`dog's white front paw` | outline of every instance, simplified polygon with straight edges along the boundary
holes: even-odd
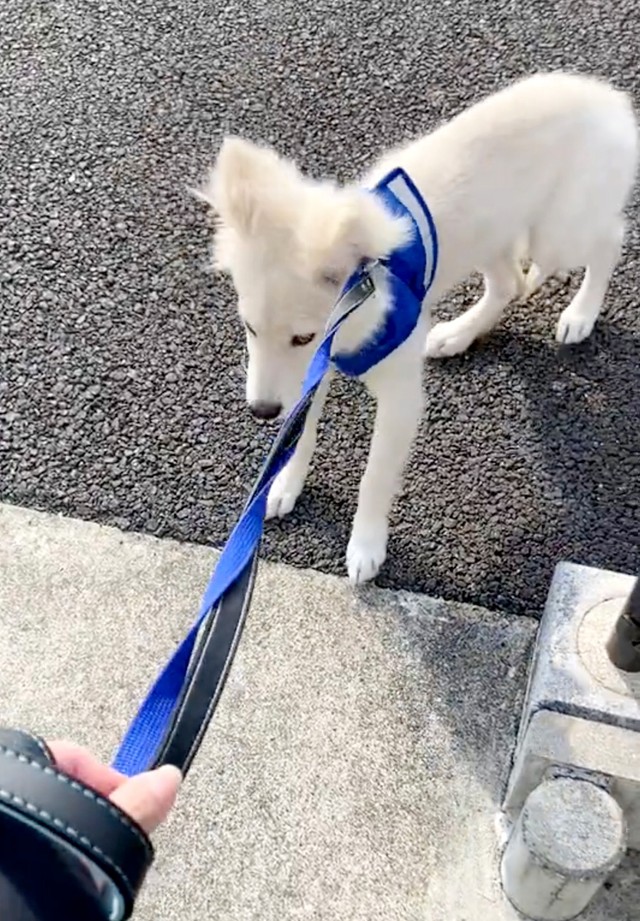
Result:
[[[291,475],[286,466],[276,477],[269,491],[267,500],[266,519],[283,518],[292,511],[304,485],[304,480]]]
[[[367,529],[354,527],[347,549],[347,565],[350,582],[355,585],[369,581],[375,577],[386,558],[387,530],[386,525]]]
[[[572,310],[571,305],[562,313],[557,327],[556,338],[559,343],[566,344],[575,344],[581,342],[588,337],[591,333],[595,324],[596,317],[592,315],[586,315],[578,311]]]
[[[466,324],[461,324],[458,319],[450,321],[438,323],[431,329],[426,338],[425,353],[426,357],[438,358],[447,357],[462,353],[470,346],[476,337],[478,331]]]

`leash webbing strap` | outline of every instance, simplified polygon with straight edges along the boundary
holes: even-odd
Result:
[[[174,764],[186,773],[201,742],[222,690],[244,625],[253,587],[269,488],[275,477],[290,458],[299,439],[313,398],[330,365],[332,344],[337,330],[345,319],[374,293],[374,285],[367,272],[360,272],[338,303],[327,331],[312,360],[304,383],[302,396],[281,427],[265,463],[255,482],[246,505],[221,554],[203,598],[197,619],[152,686],[124,738],[114,760],[114,768],[129,776],[165,763]]]

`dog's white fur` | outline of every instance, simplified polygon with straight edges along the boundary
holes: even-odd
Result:
[[[386,155],[359,186],[340,187],[330,182],[313,182],[272,151],[233,137],[225,140],[202,196],[213,207],[219,223],[214,246],[216,266],[231,273],[238,295],[240,315],[248,328],[247,398],[250,404],[266,403],[289,409],[299,395],[304,373],[343,281],[362,260],[383,257],[406,240],[410,229],[365,190],[395,166],[403,167],[421,191],[433,215],[440,245],[438,270],[417,329],[403,346],[364,376],[365,383],[377,400],[375,427],[347,553],[348,573],[355,583],[373,578],[386,557],[388,515],[424,408],[421,383],[422,354],[437,357],[459,354],[496,324],[511,300],[531,294],[549,275],[581,267],[587,268],[580,289],[560,317],[556,336],[562,343],[577,343],[589,335],[600,312],[610,277],[620,255],[624,229],[623,212],[634,182],[638,155],[637,125],[628,96],[595,79],[556,73],[529,77],[480,102],[425,137]],[[272,485],[268,506],[269,516],[283,516],[292,509],[302,489],[315,446],[317,425],[328,383],[316,399],[294,457]],[[476,269],[483,272],[485,287],[482,298],[462,315],[427,331],[429,307]],[[377,325],[387,306],[384,290],[342,326],[336,346],[347,351],[357,348]],[[314,334],[316,342],[295,347],[292,339]],[[532,260],[526,276],[520,262]]]

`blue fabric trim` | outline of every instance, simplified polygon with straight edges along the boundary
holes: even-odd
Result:
[[[395,215],[409,218],[413,227],[413,236],[406,246],[393,252],[381,262],[386,271],[391,303],[380,325],[369,339],[355,353],[335,353],[332,357],[334,365],[343,373],[349,376],[361,376],[387,357],[409,338],[419,320],[424,299],[435,278],[438,258],[438,241],[434,220],[420,193],[410,178],[401,168],[394,170],[376,185],[372,193],[381,199],[388,211]],[[399,183],[408,191],[416,206],[422,213],[422,217],[427,229],[425,239],[414,213],[389,187]],[[347,281],[343,292],[352,286],[362,270],[360,269]],[[430,271],[425,279],[429,259]]]

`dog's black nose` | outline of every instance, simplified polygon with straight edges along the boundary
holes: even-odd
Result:
[[[256,401],[249,404],[250,410],[254,417],[265,420],[272,420],[277,418],[280,414],[282,410],[282,405],[279,403],[275,403],[267,401]]]

